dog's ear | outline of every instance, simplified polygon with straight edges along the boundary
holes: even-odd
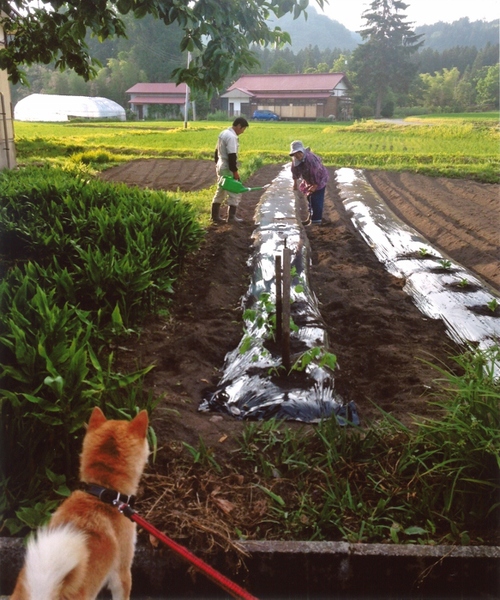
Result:
[[[104,414],[100,408],[96,406],[93,410],[88,424],[87,430],[89,431],[93,429],[97,428],[103,424],[107,420]]]
[[[131,432],[141,438],[146,437],[147,433],[148,425],[149,422],[147,410],[143,410],[129,423],[130,430]]]

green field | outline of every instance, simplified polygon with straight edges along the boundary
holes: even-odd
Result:
[[[428,175],[468,178],[491,183],[500,181],[500,135],[498,113],[462,115],[443,115],[428,117],[409,118],[402,124],[368,121],[352,123],[297,123],[283,122],[273,123],[251,122],[249,128],[240,139],[240,161],[243,165],[253,157],[259,163],[287,162],[290,142],[298,138],[321,156],[328,166],[372,169],[407,170]],[[19,163],[37,162],[44,160],[59,164],[69,160],[85,162],[98,170],[112,164],[137,158],[175,158],[211,159],[218,133],[230,123],[208,121],[189,123],[186,129],[179,121],[155,122],[68,123],[62,124],[15,122],[16,142]]]

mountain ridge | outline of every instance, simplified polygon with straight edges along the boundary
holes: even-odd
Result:
[[[311,46],[316,47],[320,50],[333,49],[352,51],[363,41],[360,34],[352,31],[337,21],[312,9],[307,11],[307,20],[304,16],[294,19],[292,15],[286,15],[278,19],[269,20],[270,24],[279,27],[290,34],[293,43],[285,45],[295,53]],[[474,46],[478,49],[482,49],[489,43],[493,45],[498,43],[499,37],[499,21],[471,21],[467,16],[450,23],[440,21],[430,25],[415,26],[414,30],[416,34],[422,34],[424,38],[424,48],[441,51],[460,46]]]

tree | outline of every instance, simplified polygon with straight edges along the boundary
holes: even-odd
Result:
[[[6,70],[13,84],[23,79],[22,65],[55,62],[56,67],[62,69],[71,68],[86,80],[95,75],[98,62],[90,54],[85,40],[88,32],[102,41],[110,38],[126,36],[126,28],[121,17],[132,12],[137,19],[149,14],[169,25],[176,23],[181,27],[183,34],[180,44],[181,51],[191,51],[192,57],[189,66],[179,67],[171,74],[176,82],[185,82],[193,89],[202,89],[212,92],[221,87],[227,75],[233,75],[242,67],[250,69],[258,61],[249,47],[253,44],[269,45],[290,42],[290,36],[278,26],[271,29],[268,19],[274,16],[278,18],[292,12],[295,19],[307,9],[310,0],[248,0],[244,3],[231,0],[195,0],[189,3],[176,0],[44,0],[40,3],[34,3],[29,0],[0,0],[1,21],[9,42],[0,52],[0,68]],[[326,0],[316,0],[322,9]]]
[[[430,109],[439,109],[447,111],[455,111],[455,105],[456,90],[459,82],[460,74],[455,66],[452,70],[445,69],[432,75],[428,74],[421,74],[420,76],[425,85],[424,100],[425,106]]]
[[[496,65],[485,68],[484,77],[480,78],[477,83],[477,98],[480,105],[483,109],[489,110],[498,109],[499,107],[499,88],[498,83],[500,74],[499,73],[499,64],[497,63]]]
[[[399,0],[375,0],[370,4],[370,8],[362,14],[367,23],[367,27],[359,32],[363,40],[368,40],[363,44],[359,45],[353,54],[352,70],[356,73],[355,82],[364,97],[373,97],[375,102],[375,118],[379,118],[386,98],[390,92],[402,93],[407,91],[416,73],[416,67],[410,60],[410,56],[420,48],[423,42],[412,30],[409,23],[405,22],[406,16],[402,13],[409,5]]]
[[[348,68],[348,57],[344,54],[340,54],[340,56],[334,61],[331,70],[330,68],[330,72],[334,73],[341,72],[347,72]]]
[[[273,74],[291,74],[295,72],[294,64],[288,61],[283,58],[279,58],[269,67],[268,73]]]

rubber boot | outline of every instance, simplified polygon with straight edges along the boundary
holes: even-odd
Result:
[[[243,223],[244,221],[243,219],[236,217],[237,206],[229,206],[228,221],[226,222],[231,223]]]
[[[225,223],[225,220],[220,217],[220,207],[221,207],[220,203],[212,203],[211,208],[212,206],[211,218],[214,223],[218,224]]]

